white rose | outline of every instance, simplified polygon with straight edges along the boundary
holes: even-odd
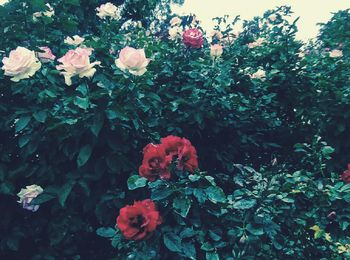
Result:
[[[3,65],[2,69],[5,71],[4,75],[12,77],[11,80],[17,82],[22,79],[26,79],[34,75],[41,67],[41,63],[36,56],[34,51],[31,51],[23,47],[17,47],[16,49],[11,51],[8,57],[4,57],[2,61],[4,65]]]
[[[72,36],[74,37],[67,37],[64,41],[64,43],[71,45],[72,45],[76,46],[82,44],[80,43],[84,42],[85,39],[77,35]]]
[[[39,205],[29,205],[33,199],[43,192],[42,186],[41,188],[40,186],[33,184],[35,185],[26,186],[26,188],[24,189],[22,188],[20,192],[16,195],[19,197],[19,201],[17,202],[21,203],[24,209],[30,210],[34,212],[38,210],[39,209]]]
[[[96,8],[97,12],[98,12],[97,15],[98,16],[102,19],[106,19],[104,18],[109,17],[112,19],[119,19],[120,17],[120,11],[117,6],[113,5],[113,4],[109,2],[105,4],[103,4],[99,7]]]

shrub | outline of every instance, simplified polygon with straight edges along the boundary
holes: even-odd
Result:
[[[96,8],[103,4],[99,1],[59,0],[47,6],[43,1],[33,0],[25,2],[14,0],[0,7],[0,19],[4,33],[0,40],[0,46],[3,65],[0,75],[0,187],[2,212],[0,254],[4,258],[50,259],[55,258],[94,259],[131,256],[144,259],[181,257],[210,259],[248,257],[334,257],[337,253],[348,254],[347,186],[339,178],[339,174],[346,168],[347,158],[339,156],[348,145],[347,138],[339,139],[333,128],[345,125],[346,113],[340,112],[346,105],[346,87],[349,68],[347,47],[330,44],[330,28],[340,27],[347,34],[346,23],[349,11],[338,12],[323,28],[317,43],[306,47],[295,39],[296,21],[291,21],[291,8],[280,7],[244,23],[244,30],[238,35],[233,29],[238,17],[232,23],[225,17],[217,18],[216,36],[209,36],[192,15],[172,24],[167,1],[113,1],[119,11],[110,18],[96,15]],[[120,208],[151,198],[156,205],[150,213],[159,212],[163,223],[149,229],[146,235],[153,238],[143,241],[126,241],[115,226]],[[142,162],[142,149],[147,143],[163,144],[162,138],[169,135],[181,136],[191,143],[177,156],[181,163],[170,166],[168,158],[161,167]],[[21,208],[15,195],[22,189],[33,184],[39,185],[44,191],[39,194],[26,193],[30,209],[40,209],[33,213]],[[183,45],[180,32],[192,27],[196,28],[196,38],[188,34]],[[331,58],[327,53],[336,47],[343,51],[343,57]],[[175,178],[152,179],[151,175],[160,171]],[[331,168],[326,168],[326,162],[334,151],[331,145],[337,149]],[[140,164],[147,168],[143,173],[150,181],[138,176]],[[113,250],[106,240],[96,235],[96,229],[98,234],[112,239]],[[214,54],[210,47],[215,44],[224,48]],[[314,49],[301,59],[302,48]],[[327,92],[336,95],[337,100],[329,100]],[[329,221],[328,215],[334,211],[336,217]],[[188,153],[197,160],[188,161]],[[133,224],[145,223],[136,219]],[[322,48],[331,48],[326,54]]]

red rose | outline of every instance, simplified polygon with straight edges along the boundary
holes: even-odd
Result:
[[[192,145],[188,139],[182,138],[183,146],[178,155],[178,163],[177,167],[180,171],[184,169],[190,172],[194,172],[198,167],[197,153],[195,148]]]
[[[341,176],[341,180],[345,182],[346,183],[350,183],[350,164],[348,164],[348,169],[344,171],[342,175]]]
[[[185,31],[184,30],[183,37],[183,42],[187,47],[200,48],[202,47],[203,43],[203,36],[200,30],[196,28],[192,28]]]
[[[161,218],[159,213],[156,208],[156,206],[152,200],[146,198],[146,200],[134,202],[132,206],[128,205],[120,209],[120,213],[116,220],[118,228],[119,228],[126,239],[135,240],[140,240],[145,238],[151,234],[161,222]]]
[[[139,175],[146,178],[150,181],[155,181],[159,177],[162,179],[168,179],[171,177],[170,173],[168,169],[170,162],[167,158],[164,148],[160,145],[148,144],[143,150],[144,156],[142,164],[139,168]]]
[[[179,152],[179,150],[181,150],[183,146],[183,142],[182,138],[176,136],[170,135],[166,137],[161,139],[161,145],[164,147],[166,155],[168,156],[170,160],[172,160],[174,156],[178,156]]]

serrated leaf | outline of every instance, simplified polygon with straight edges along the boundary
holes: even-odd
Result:
[[[208,198],[211,202],[216,203],[224,203],[226,201],[226,197],[224,192],[220,187],[214,186],[209,186],[205,191]]]
[[[181,216],[185,218],[187,215],[190,209],[191,205],[191,200],[186,197],[176,197],[173,202],[173,207],[177,213],[181,215]]]

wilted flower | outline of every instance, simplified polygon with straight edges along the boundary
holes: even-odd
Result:
[[[37,57],[35,56],[35,52],[23,47],[18,47],[10,52],[9,57],[4,57],[2,61],[4,65],[3,65],[2,69],[5,71],[4,75],[12,77],[11,80],[17,82],[22,79],[26,79],[32,76],[41,68],[41,64]]]
[[[342,50],[335,49],[329,52],[329,57],[334,58],[338,58],[343,56],[343,54]]]
[[[127,46],[121,50],[119,54],[119,58],[115,60],[115,63],[118,68],[124,71],[126,70],[130,72],[131,74],[139,76],[144,74],[147,70],[146,68],[150,61],[150,60],[146,58],[145,54],[144,49],[135,49],[131,47]]]
[[[170,25],[172,26],[176,26],[181,24],[182,21],[183,20],[176,16],[174,17],[170,20]]]
[[[98,60],[90,64],[90,56],[92,52],[92,48],[83,48],[79,47],[74,50],[70,50],[62,57],[57,60],[63,64],[56,66],[57,70],[62,70],[61,74],[65,77],[65,82],[69,87],[72,83],[71,78],[77,74],[80,78],[85,77],[91,78],[97,70],[93,66],[101,64]]]
[[[72,36],[74,37],[67,37],[64,41],[64,43],[71,45],[72,45],[76,46],[82,44],[80,43],[84,42],[85,39],[77,35]]]
[[[210,54],[212,58],[217,58],[221,56],[223,52],[223,47],[219,44],[213,44],[215,45],[211,45],[210,50]]]
[[[258,38],[257,40],[248,44],[248,48],[254,48],[262,45],[265,41],[265,39],[263,38]]]
[[[98,16],[102,19],[109,17],[112,19],[119,19],[120,17],[120,11],[117,6],[109,2],[105,4],[103,4],[99,7],[96,8],[97,12],[97,16]]]
[[[16,195],[19,197],[19,201],[17,202],[21,203],[24,209],[30,210],[34,212],[38,210],[39,209],[39,205],[30,205],[31,201],[44,191],[43,190],[40,186],[33,184],[35,185],[26,186],[26,188],[24,189],[22,188],[20,192]]]

